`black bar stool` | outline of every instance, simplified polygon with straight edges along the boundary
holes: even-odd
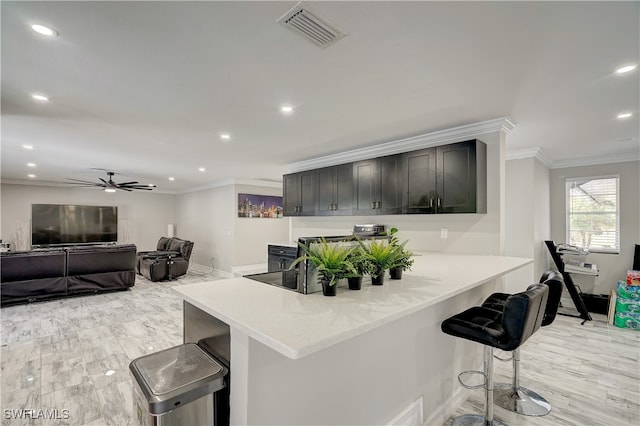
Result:
[[[548,295],[548,286],[541,284],[537,284],[532,286],[526,291],[508,296],[501,310],[478,306],[469,309],[451,317],[442,322],[441,328],[444,333],[480,343],[485,345],[484,356],[484,369],[482,373],[485,379],[483,386],[485,390],[485,410],[484,415],[476,415],[468,414],[454,418],[452,426],[472,425],[499,426],[504,424],[493,419],[493,348],[509,351],[514,350],[524,343],[541,325]],[[464,372],[459,375],[460,382],[467,387],[460,378],[464,374],[469,372]]]
[[[512,360],[513,366],[512,384],[502,383],[496,384],[494,392],[495,404],[510,411],[529,416],[543,416],[549,414],[551,406],[548,401],[537,393],[527,388],[520,386],[519,368],[520,356],[520,348],[513,350],[511,358],[506,360]],[[548,286],[548,297],[541,326],[548,326],[554,321],[559,307],[563,285],[563,278],[560,272],[553,271],[546,271],[542,276],[539,282]],[[509,295],[505,293],[493,293],[481,306],[501,311]]]

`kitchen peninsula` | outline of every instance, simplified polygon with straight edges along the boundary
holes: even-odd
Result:
[[[479,302],[490,293],[501,289],[503,275],[531,263],[531,259],[496,256],[457,255],[424,252],[415,257],[415,266],[398,281],[389,280],[382,286],[365,285],[360,292],[339,287],[337,297],[326,297],[319,293],[306,295],[243,278],[180,286],[173,289],[185,300],[185,309],[194,307],[228,325],[230,333],[231,396],[230,424],[386,424],[407,420],[401,415],[423,417],[427,421],[441,421],[465,397],[455,378],[460,371],[480,366],[482,358],[480,346],[445,336],[440,330],[441,320]],[[188,332],[185,320],[185,341]],[[414,406],[414,412],[404,411]]]

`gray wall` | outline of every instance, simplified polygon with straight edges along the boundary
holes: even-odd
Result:
[[[566,237],[566,205],[565,182],[567,178],[604,176],[616,174],[620,176],[620,254],[591,253],[587,258],[590,262],[597,264],[600,272],[599,276],[593,277],[576,274],[572,275],[574,281],[583,291],[601,294],[606,294],[615,287],[617,280],[624,279],[626,275],[626,271],[632,267],[634,244],[640,243],[640,173],[640,162],[629,162],[556,169],[551,170],[550,180],[551,196],[551,238],[557,242],[563,242]]]
[[[237,218],[238,193],[282,196],[282,189],[264,186],[236,184],[227,184],[221,186],[177,195],[176,202],[178,230],[186,238],[195,242],[191,262],[211,267],[211,258],[215,258],[213,264],[216,270],[232,273],[236,268],[247,265],[264,264],[266,269],[268,243],[279,243],[288,240],[289,220],[285,218],[279,219],[259,219]]]
[[[30,226],[31,204],[38,203],[63,204],[118,205],[118,235],[119,243],[133,243],[137,245],[139,250],[152,250],[156,248],[158,238],[167,234],[167,224],[176,223],[175,206],[175,195],[168,194],[119,191],[115,193],[108,193],[96,189],[10,184],[1,184],[0,189],[1,212],[0,227],[0,237],[4,241],[13,242],[14,228],[20,224],[25,228],[30,242]]]
[[[506,161],[506,231],[505,254],[511,256],[534,258],[534,264],[510,274],[507,278],[506,292],[512,292],[522,291],[530,284],[538,280],[541,275],[549,266],[549,261],[544,241],[550,238],[550,206],[549,169],[535,158],[527,158]]]

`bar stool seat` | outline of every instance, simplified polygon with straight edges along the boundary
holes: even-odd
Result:
[[[512,351],[511,359],[513,363],[513,372],[512,383],[500,383],[495,385],[494,398],[494,403],[503,408],[516,413],[531,416],[543,416],[549,414],[551,410],[551,404],[543,397],[530,389],[520,386],[519,364],[520,360],[520,347]],[[562,275],[555,271],[547,271],[541,275],[540,283],[548,286],[548,297],[541,326],[549,326],[556,317],[562,293],[563,281]],[[510,294],[502,293],[493,293],[481,306],[498,311],[502,310]]]
[[[541,325],[548,295],[548,287],[543,284],[536,284],[531,286],[526,291],[508,296],[500,309],[493,309],[489,307],[476,306],[442,321],[441,328],[443,332],[450,335],[483,344],[485,348],[484,353],[484,366],[485,410],[484,415],[476,415],[468,414],[454,418],[452,426],[473,425],[500,426],[501,422],[494,420],[493,413],[493,348],[511,351],[522,345]]]

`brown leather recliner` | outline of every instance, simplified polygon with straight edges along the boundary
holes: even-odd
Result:
[[[156,251],[140,252],[138,254],[136,269],[137,273],[152,281],[172,280],[177,277],[184,275],[188,269],[190,256],[193,248],[194,243],[190,241],[177,238],[160,237]]]

